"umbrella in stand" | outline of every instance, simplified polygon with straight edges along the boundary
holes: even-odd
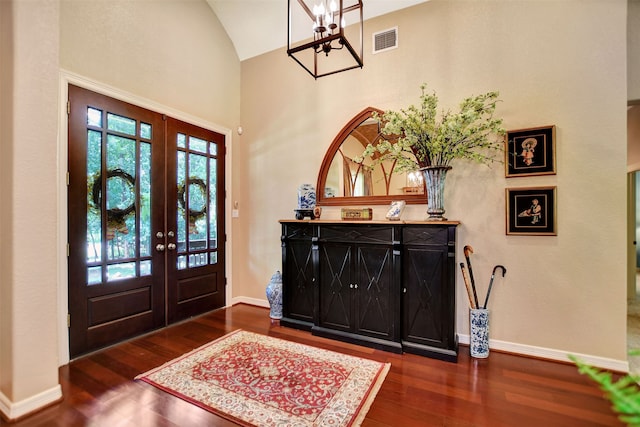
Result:
[[[503,278],[506,274],[506,269],[504,266],[500,265],[496,265],[493,270],[492,273],[488,289],[483,308],[486,309],[489,298],[491,291],[495,275],[495,273],[498,268],[502,269],[502,276]]]

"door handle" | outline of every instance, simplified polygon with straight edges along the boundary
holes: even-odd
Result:
[[[165,245],[163,244],[157,244],[156,246],[156,250],[159,252],[163,252],[165,249]]]
[[[167,245],[167,249],[171,251],[176,249],[176,245],[174,243],[170,243],[168,244]]]

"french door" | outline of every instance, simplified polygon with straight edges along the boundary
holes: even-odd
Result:
[[[161,114],[71,85],[69,89],[69,156],[68,203],[69,325],[70,353],[73,357],[225,305],[224,207],[224,135],[167,117]]]

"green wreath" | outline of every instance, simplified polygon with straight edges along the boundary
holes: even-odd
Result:
[[[109,226],[116,229],[120,229],[126,227],[125,222],[126,218],[135,212],[136,208],[135,203],[135,196],[132,202],[127,206],[123,208],[115,208],[107,209],[107,222]],[[94,207],[100,211],[102,204],[102,173],[98,173],[92,183],[91,200]],[[106,178],[108,180],[112,178],[119,178],[127,183],[133,194],[135,194],[135,178],[130,174],[119,168],[107,171]]]
[[[207,186],[204,180],[200,178],[194,177],[189,177],[188,182],[189,186],[194,185],[200,188],[205,200],[201,209],[193,209],[190,205],[188,211],[189,221],[192,225],[194,223],[199,219],[205,217],[207,209],[206,197],[207,193]],[[186,191],[186,186],[184,180],[178,187],[178,202],[183,210],[187,210]]]

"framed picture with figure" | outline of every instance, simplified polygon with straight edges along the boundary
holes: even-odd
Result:
[[[506,188],[506,235],[528,235],[551,236],[557,235],[556,222],[557,224],[557,211],[556,187]]]
[[[550,126],[508,131],[505,137],[505,157],[506,177],[515,177],[537,175],[547,175],[556,174],[555,145],[555,125]]]

